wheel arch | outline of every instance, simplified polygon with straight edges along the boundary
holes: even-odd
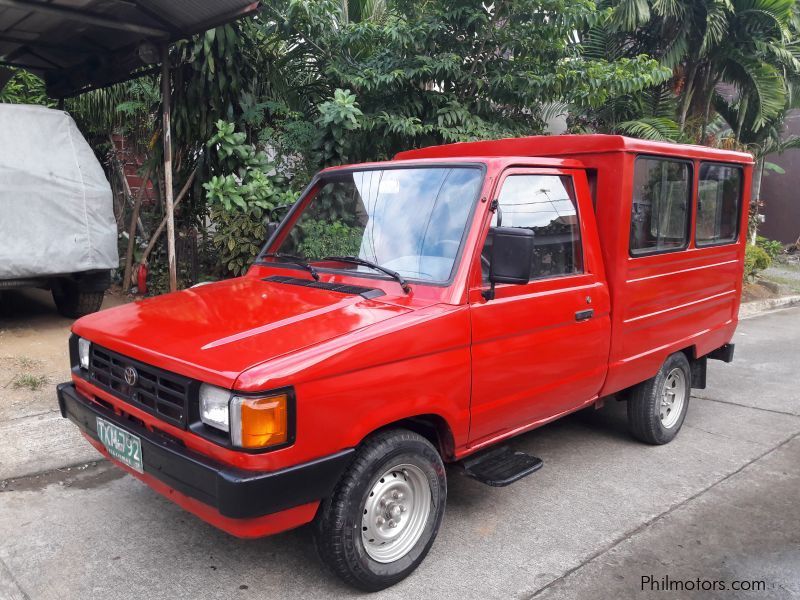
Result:
[[[403,418],[386,424],[372,431],[361,440],[362,442],[372,435],[387,430],[404,428],[419,434],[433,444],[442,458],[446,462],[454,459],[455,451],[455,444],[453,432],[449,424],[445,418],[438,414],[428,413]]]
[[[650,377],[646,378],[620,390],[614,394],[617,400],[625,401],[629,400],[631,395],[636,388],[657,376],[662,367],[670,357],[676,354],[683,354],[689,363],[691,375],[691,384],[693,388],[703,389],[706,385],[706,362],[705,357],[698,357],[696,344],[675,349],[662,354],[662,358],[657,367]]]
[[[707,361],[707,356],[698,356],[697,345],[692,345],[677,351],[684,354],[689,364],[691,377],[690,384],[692,388],[699,389],[706,389],[706,383]]]

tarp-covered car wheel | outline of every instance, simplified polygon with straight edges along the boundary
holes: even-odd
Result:
[[[66,317],[73,318],[78,318],[97,311],[101,308],[104,296],[104,292],[83,291],[73,282],[69,281],[65,281],[52,289],[53,299],[60,314]]]

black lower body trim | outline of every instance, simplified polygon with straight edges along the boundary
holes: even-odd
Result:
[[[86,434],[99,441],[95,420],[100,417],[139,437],[141,441],[144,472],[183,494],[196,499],[214,508],[223,516],[233,518],[251,518],[269,514],[322,499],[330,495],[350,461],[354,450],[349,449],[306,463],[273,472],[253,472],[226,466],[185,448],[175,442],[157,435],[135,423],[117,416],[114,412],[87,400],[78,393],[71,382],[57,385],[58,401],[62,416],[72,421]]]

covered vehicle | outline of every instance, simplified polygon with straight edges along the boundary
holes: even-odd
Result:
[[[110,281],[110,269],[118,268],[117,229],[113,211],[112,191],[100,164],[72,118],[64,111],[35,106],[0,104],[0,290],[23,287],[50,288],[59,311],[66,316],[77,317],[99,310]]]

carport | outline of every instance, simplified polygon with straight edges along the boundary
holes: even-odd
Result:
[[[165,202],[170,288],[173,292],[177,287],[174,222],[174,198],[171,161],[172,153],[170,118],[171,81],[168,49],[171,43],[255,12],[260,2],[245,0],[0,0],[0,64],[25,69],[43,78],[50,96],[60,100],[137,77],[160,71],[162,86]],[[0,85],[5,84],[10,74],[1,74]]]

